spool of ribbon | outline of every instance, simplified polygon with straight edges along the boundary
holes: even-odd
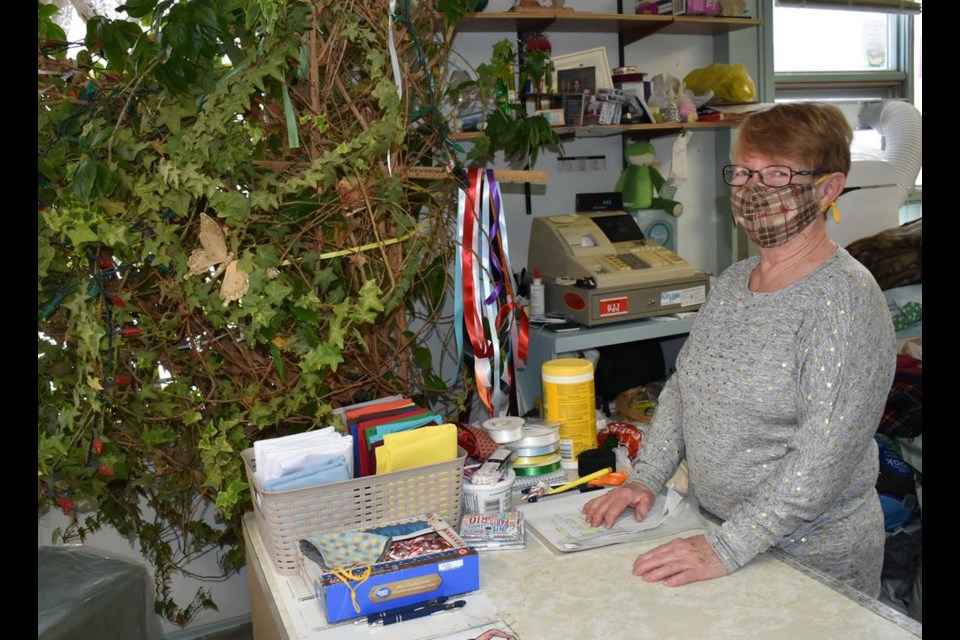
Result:
[[[524,419],[517,417],[508,417],[491,418],[481,423],[484,429],[495,443],[501,444],[508,443],[521,439],[523,433]]]
[[[559,442],[559,426],[531,425],[524,425],[522,432],[522,436],[519,440],[508,442],[505,446],[511,449],[522,449],[544,447],[550,445],[554,445]]]

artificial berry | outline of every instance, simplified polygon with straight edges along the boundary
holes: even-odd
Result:
[[[525,51],[530,52],[537,52],[552,53],[552,46],[547,37],[541,34],[537,34],[527,40],[524,46]]]
[[[102,455],[104,446],[102,439],[98,437],[95,437],[92,442],[92,449],[95,455]]]
[[[114,382],[118,386],[124,386],[128,385],[131,381],[131,377],[127,375],[120,375],[115,378]]]
[[[120,308],[124,308],[128,305],[126,303],[119,295],[114,294],[109,297],[110,303],[114,306]]]
[[[114,473],[113,469],[109,466],[105,464],[98,466],[98,473],[103,476],[108,477],[113,477]]]
[[[139,336],[142,332],[141,328],[134,326],[128,326],[122,328],[120,332],[125,337],[130,338]]]
[[[108,256],[100,256],[98,259],[98,266],[102,269],[111,269],[115,266],[112,258]]]
[[[70,498],[63,496],[58,496],[56,499],[56,504],[61,508],[64,515],[69,515],[72,510],[73,506],[73,502]]]

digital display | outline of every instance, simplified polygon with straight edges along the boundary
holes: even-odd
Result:
[[[611,243],[619,243],[645,240],[641,229],[634,218],[628,214],[621,215],[601,216],[592,217],[593,222],[598,226]]]

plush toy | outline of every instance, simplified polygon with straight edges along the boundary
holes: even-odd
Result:
[[[650,142],[642,141],[629,144],[626,149],[629,164],[622,173],[614,189],[622,193],[624,206],[630,209],[660,209],[675,216],[681,215],[684,207],[679,202],[655,196],[663,189],[665,180],[655,166],[655,150]]]

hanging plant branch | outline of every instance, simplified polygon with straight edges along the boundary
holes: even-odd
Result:
[[[194,574],[190,560],[215,552],[225,577],[242,566],[241,515],[250,504],[240,452],[258,439],[334,424],[333,407],[401,391],[452,416],[466,403],[460,371],[444,373],[429,357],[429,334],[451,332],[450,319],[440,316],[454,244],[447,231],[455,213],[455,181],[418,182],[388,169],[457,156],[439,119],[424,127],[424,113],[435,119],[445,87],[434,85],[450,57],[450,13],[438,13],[430,3],[400,2],[392,24],[388,0],[328,2],[240,0],[226,8],[217,3],[139,0],[125,3],[130,17],[151,20],[146,34],[133,22],[94,19],[75,62],[62,57],[63,47],[39,46],[38,100],[38,514],[55,507],[72,518],[62,535],[81,538],[106,526],[136,539],[155,571],[158,613],[181,625],[215,602],[202,586],[187,603],[173,601],[171,579]],[[191,253],[204,249],[201,213],[214,221],[225,248],[213,267],[184,281]],[[225,304],[220,295],[230,272],[248,274],[247,292]],[[390,57],[389,29],[393,29],[404,94],[398,98]],[[38,31],[47,40],[61,36],[41,10]],[[465,14],[469,0],[447,0],[440,4]]]

